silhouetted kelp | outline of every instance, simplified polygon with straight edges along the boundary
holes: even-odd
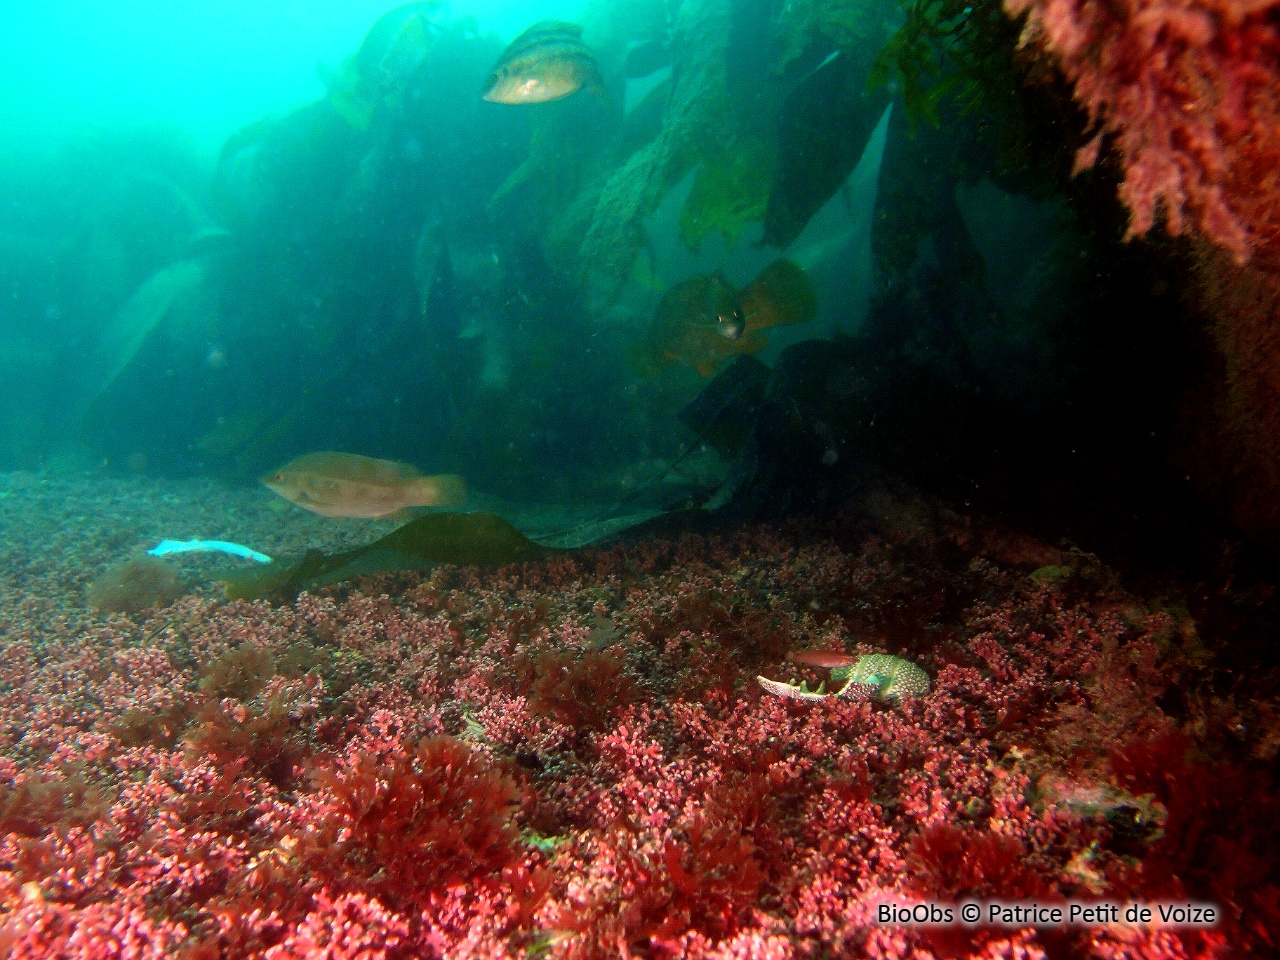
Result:
[[[223,576],[229,599],[268,598],[290,601],[300,592],[360,575],[407,569],[425,569],[438,564],[493,566],[540,558],[554,551],[527,538],[505,519],[489,513],[437,513],[417,518],[365,547],[329,555],[315,549],[290,566],[280,563],[267,568],[236,571]]]

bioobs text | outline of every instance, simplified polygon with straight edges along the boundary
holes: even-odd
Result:
[[[930,903],[922,903],[911,905],[883,904],[877,906],[877,922],[883,924],[893,923],[926,925],[941,924],[951,924],[955,922],[955,909],[950,906],[942,906]]]
[[[1218,921],[1221,912],[1216,905],[1189,903],[1086,902],[1070,901],[1055,904],[988,902],[983,903],[970,901],[955,905],[932,903],[899,904],[887,903],[877,905],[877,923],[920,926],[949,925],[958,921],[967,925],[981,924],[1006,927],[1097,926],[1113,925],[1179,927],[1213,927]]]

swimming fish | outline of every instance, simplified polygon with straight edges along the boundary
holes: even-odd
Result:
[[[590,50],[581,39],[582,27],[576,24],[552,20],[544,20],[532,26],[512,42],[498,59],[483,88],[482,96],[485,101],[506,104],[534,104],[562,99],[584,88],[602,93],[605,88],[599,68]]]
[[[785,257],[766,266],[748,286],[737,292],[721,272],[695,276],[669,289],[657,308],[653,325],[646,339],[647,358],[658,367],[676,363],[696,368],[704,376],[711,376],[719,363],[740,354],[757,354],[767,343],[761,332],[770,327],[807,322],[816,314],[816,299],[805,272]]]
[[[273,491],[301,507],[326,516],[372,518],[390,515],[410,507],[459,505],[465,501],[465,484],[461,477],[454,475],[426,476],[410,465],[353,454],[334,452],[317,452],[302,456],[262,478],[262,482]]]
[[[832,669],[831,686],[840,688],[828,694],[822,682],[816,690],[809,690],[806,685],[776,681],[758,675],[757,680],[766,691],[782,697],[810,701],[836,696],[854,699],[871,699],[895,705],[908,697],[924,696],[930,689],[930,679],[924,670],[910,661],[887,654],[874,654],[855,657],[835,650],[792,653],[791,659],[803,664]]]

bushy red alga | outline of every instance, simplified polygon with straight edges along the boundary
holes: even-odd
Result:
[[[1022,42],[1046,50],[1063,71],[1097,129],[1094,138],[1078,153],[1077,168],[1092,167],[1104,141],[1118,154],[1123,178],[1119,193],[1131,212],[1130,236],[1144,234],[1161,218],[1172,235],[1193,229],[1229,250],[1240,263],[1254,256],[1269,270],[1280,268],[1280,21],[1275,0],[1004,0],[1010,15],[1028,15]]]

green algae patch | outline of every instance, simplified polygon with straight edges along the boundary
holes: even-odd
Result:
[[[697,250],[705,236],[714,231],[721,232],[727,249],[732,250],[748,226],[764,219],[776,164],[775,149],[772,142],[759,137],[748,137],[738,141],[733,150],[718,151],[700,166],[679,219],[680,238],[690,250]]]
[[[490,567],[539,559],[555,551],[528,538],[502,517],[487,512],[467,513],[436,513],[419,517],[370,544],[350,551],[332,553],[312,549],[293,563],[280,562],[269,567],[226,573],[222,577],[228,599],[291,601],[300,593],[360,576],[407,570],[425,570],[441,564]]]
[[[1041,566],[1028,575],[1029,579],[1039,585],[1045,585],[1053,587],[1062,587],[1071,579],[1075,572],[1074,568],[1069,565],[1059,564]]]

